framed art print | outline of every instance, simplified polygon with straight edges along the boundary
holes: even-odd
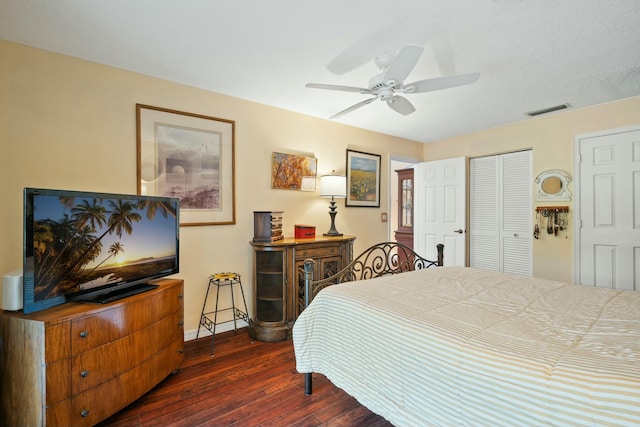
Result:
[[[381,155],[367,153],[348,149],[347,150],[346,174],[347,184],[347,196],[345,200],[345,206],[350,207],[380,207]]]
[[[212,225],[235,224],[234,146],[235,128],[235,121],[138,104],[136,108],[137,132],[137,177],[139,194],[176,197],[180,197],[180,210],[181,226]]]
[[[311,156],[273,152],[271,164],[271,189],[283,189],[305,191],[316,191],[317,159]]]

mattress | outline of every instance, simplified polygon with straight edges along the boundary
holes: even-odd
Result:
[[[440,267],[332,286],[322,290],[298,318],[292,330],[297,371],[320,373],[372,410],[398,426],[543,426],[640,425],[640,292],[610,290],[462,267]]]

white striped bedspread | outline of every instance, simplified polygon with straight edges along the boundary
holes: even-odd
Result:
[[[640,425],[640,292],[602,289],[461,267],[439,267],[369,280],[336,285],[323,289],[295,323],[293,333],[297,370],[302,373],[314,372],[322,374],[370,409],[397,426],[551,426]]]

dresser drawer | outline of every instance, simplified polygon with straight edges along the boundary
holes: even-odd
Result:
[[[96,386],[135,367],[170,345],[177,340],[184,340],[184,336],[181,313],[175,313],[171,316],[163,319],[135,333],[101,346],[76,355],[72,359],[71,376],[72,394],[77,394]],[[105,364],[105,360],[110,362]]]
[[[174,286],[165,292],[151,291],[127,298],[118,302],[109,304],[102,310],[97,313],[72,320],[71,325],[71,348],[74,355],[113,341],[147,327],[152,324],[178,310],[181,305],[175,302],[182,297],[182,286]]]
[[[70,333],[70,322],[69,321],[58,323],[47,326],[45,337],[45,359],[47,364],[51,363],[60,359],[69,358],[71,354]]]
[[[320,258],[320,257],[341,255],[341,247],[337,245],[329,245],[325,246],[317,245],[312,247],[304,247],[296,248],[296,259],[301,260],[308,258]]]
[[[134,369],[128,371],[98,386],[77,395],[72,399],[72,410],[71,425],[76,426],[91,426],[128,405],[148,391],[176,369],[183,359],[183,352],[184,344],[182,339],[174,342],[163,350],[145,361]]]
[[[71,397],[65,400],[51,405],[47,405],[46,410],[46,427],[70,427],[70,420],[72,416],[72,402]]]
[[[69,375],[71,364],[71,358],[67,358],[65,359],[60,359],[51,363],[47,363],[45,372],[46,378],[46,394],[45,394],[47,406],[62,401],[71,397],[71,383]]]

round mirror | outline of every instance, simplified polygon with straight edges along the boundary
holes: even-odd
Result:
[[[542,181],[541,186],[542,190],[549,195],[556,195],[561,191],[562,187],[562,182],[559,178],[555,176],[551,176]]]
[[[538,185],[537,201],[571,201],[571,193],[568,189],[567,186],[571,179],[571,177],[567,172],[560,170],[549,170],[539,174],[535,181]]]

